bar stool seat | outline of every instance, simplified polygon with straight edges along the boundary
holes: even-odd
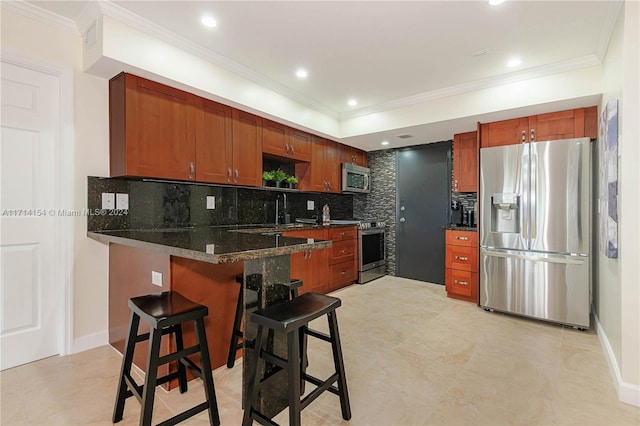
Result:
[[[112,421],[116,423],[122,420],[125,402],[128,397],[135,396],[141,403],[140,425],[151,425],[156,386],[178,378],[180,393],[185,393],[187,389],[186,367],[204,382],[206,401],[161,423],[162,426],[174,425],[204,410],[208,410],[211,425],[219,425],[220,422],[204,325],[204,317],[208,315],[208,307],[191,301],[174,290],[162,293],[136,297],[129,300],[128,305],[131,310],[129,330],[127,337]],[[149,350],[144,384],[141,386],[136,383],[131,374],[135,344],[149,339]],[[194,321],[197,344],[188,348],[184,348],[181,324],[188,321]],[[160,347],[161,337],[166,334],[173,334],[177,351],[167,355],[160,356]],[[178,371],[157,378],[158,366],[177,360]],[[152,327],[149,333],[137,334],[140,318]],[[186,356],[199,353],[201,367],[199,367]]]
[[[316,293],[306,293],[296,298],[252,313],[250,319],[258,325],[255,347],[255,353],[250,375],[246,396],[243,426],[250,426],[254,420],[265,425],[277,425],[272,420],[256,409],[257,398],[261,384],[283,370],[287,372],[288,384],[289,425],[300,426],[301,411],[326,390],[339,396],[343,420],[351,419],[351,412],[337,322],[335,311],[341,304],[340,299]],[[306,373],[306,335],[331,343],[334,361],[335,373],[325,380],[321,380]],[[273,331],[283,333],[287,336],[287,360],[263,349],[265,327],[269,333]],[[329,335],[307,328],[310,321],[327,314],[329,325]],[[267,377],[262,378],[261,367],[261,359],[275,366],[278,370],[272,370]],[[311,392],[302,398],[302,381],[307,381],[317,386]]]
[[[233,368],[235,364],[236,354],[239,349],[242,349],[243,343],[238,340],[243,339],[242,322],[242,317],[244,305],[243,286],[244,282],[243,275],[236,275],[236,282],[240,284],[234,321],[229,348],[227,363],[227,368]],[[280,284],[287,287],[288,287],[291,299],[298,297],[298,290],[303,284],[303,280],[293,279],[288,283]],[[248,284],[252,283],[251,282],[250,276]]]

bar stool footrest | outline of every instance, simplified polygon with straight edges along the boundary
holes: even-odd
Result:
[[[206,401],[194,407],[176,415],[158,424],[157,426],[172,426],[185,420],[199,413],[208,409],[210,404]]]

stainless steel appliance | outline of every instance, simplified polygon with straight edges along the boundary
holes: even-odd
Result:
[[[590,257],[591,195],[591,177],[590,140],[586,138],[539,142],[480,149],[480,305],[484,308],[585,328],[589,328],[589,319],[591,292]]]
[[[352,224],[357,225],[358,231],[357,235],[358,247],[358,278],[357,283],[362,284],[384,276],[386,273],[386,264],[385,233],[386,224],[384,221],[370,220],[332,220],[331,223],[336,224]]]
[[[370,192],[370,169],[368,168],[348,163],[342,163],[342,192],[353,193],[366,193]]]

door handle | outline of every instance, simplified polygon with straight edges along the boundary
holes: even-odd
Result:
[[[401,216],[400,221],[402,223],[406,222],[406,220],[403,216],[402,218]]]
[[[464,237],[456,236],[455,238],[458,240],[464,241],[468,241],[469,238],[468,237]]]
[[[189,164],[189,168],[190,172],[189,175],[189,179],[192,180],[194,179],[195,167],[194,162],[190,162]]]
[[[290,147],[291,149],[291,154],[292,156],[295,155],[294,146],[292,143]]]
[[[456,256],[455,255],[455,259],[458,260],[463,261],[467,261],[469,260],[468,257]]]
[[[535,137],[535,129],[532,128],[530,132],[530,141],[533,142],[535,138],[534,135]]]
[[[289,149],[290,151],[289,147],[289,144],[285,144],[286,152],[287,155],[289,155]]]
[[[229,166],[228,171],[228,175],[227,182],[231,182],[232,178],[232,170]]]
[[[238,183],[239,181],[239,172],[237,168],[235,170],[235,183]]]
[[[463,285],[468,285],[468,282],[464,281],[454,280],[455,285],[456,284]]]

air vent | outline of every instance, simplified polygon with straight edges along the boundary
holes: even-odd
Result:
[[[476,51],[471,55],[474,56],[474,57],[484,55],[490,53],[489,49],[485,49],[487,48]]]
[[[409,134],[401,134],[396,136],[397,138],[404,139],[413,138],[413,135]]]

